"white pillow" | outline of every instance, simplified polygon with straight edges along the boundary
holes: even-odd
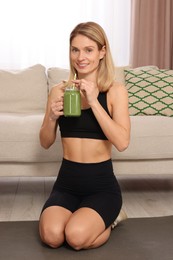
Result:
[[[48,77],[49,91],[50,91],[52,87],[61,82],[61,81],[68,80],[69,75],[69,71],[68,69],[64,69],[56,67],[51,67],[53,68],[49,68],[47,72]]]
[[[48,87],[47,84],[47,77],[45,71],[45,67],[38,64],[31,67],[21,70],[0,70],[0,112],[4,112],[25,113],[30,113],[34,111],[43,112],[45,109],[47,98]]]

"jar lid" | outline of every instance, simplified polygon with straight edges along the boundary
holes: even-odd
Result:
[[[67,86],[65,89],[65,91],[79,91],[79,89],[77,87],[73,86]]]

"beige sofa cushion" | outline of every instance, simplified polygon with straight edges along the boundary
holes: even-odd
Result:
[[[129,147],[123,152],[119,152],[114,149],[112,155],[113,159],[120,160],[148,160],[163,159],[161,160],[168,159],[172,159],[173,155],[173,120],[171,117],[159,116],[131,116],[131,139]]]
[[[68,69],[64,69],[56,67],[51,67],[53,68],[49,68],[47,72],[48,78],[49,88],[49,92],[51,88],[60,82],[64,80],[67,80],[69,76],[69,71]],[[119,83],[125,84],[124,74],[124,70],[129,68],[129,66],[121,66],[119,67],[115,67],[115,77],[116,81],[121,82]]]
[[[118,82],[123,83],[121,84],[125,85],[125,76],[124,71],[128,69],[130,69],[130,67],[128,66],[118,66],[120,67],[115,67],[115,80]]]
[[[125,77],[125,71],[132,69],[130,66],[119,66],[115,67],[115,80],[123,84],[124,85],[126,84]],[[135,70],[143,70],[154,69],[158,69],[158,67],[153,65],[149,65],[151,66],[144,66],[136,68]]]
[[[41,147],[39,139],[39,133],[43,119],[44,113],[27,114],[5,113],[1,113],[0,116],[0,162],[7,162],[11,163],[14,162],[18,163],[33,162],[37,163],[40,162],[53,162],[62,159],[61,142],[59,137],[54,145],[53,145],[47,150]]]
[[[45,67],[39,64],[22,70],[9,71],[11,70],[0,70],[0,112],[4,112],[6,113],[10,112],[17,113],[29,113],[35,111],[39,112],[44,111],[47,98],[47,77],[45,71]]]
[[[69,71],[68,69],[64,69],[56,67],[51,67],[53,68],[49,68],[47,71],[48,78],[49,90],[50,91],[52,87],[61,82],[61,81],[68,80],[69,75]]]

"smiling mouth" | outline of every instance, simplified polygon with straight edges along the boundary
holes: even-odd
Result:
[[[89,65],[85,63],[86,64],[81,64],[77,63],[78,68],[81,68],[82,69],[87,67]]]

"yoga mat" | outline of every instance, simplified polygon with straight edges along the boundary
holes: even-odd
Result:
[[[42,244],[40,241],[38,233],[38,221],[0,222],[0,259],[3,260],[74,260],[173,260],[173,216],[165,216],[167,217],[143,218],[130,218],[120,223],[112,232],[109,241],[104,245],[96,249],[76,251],[65,245],[57,249],[52,249]]]

